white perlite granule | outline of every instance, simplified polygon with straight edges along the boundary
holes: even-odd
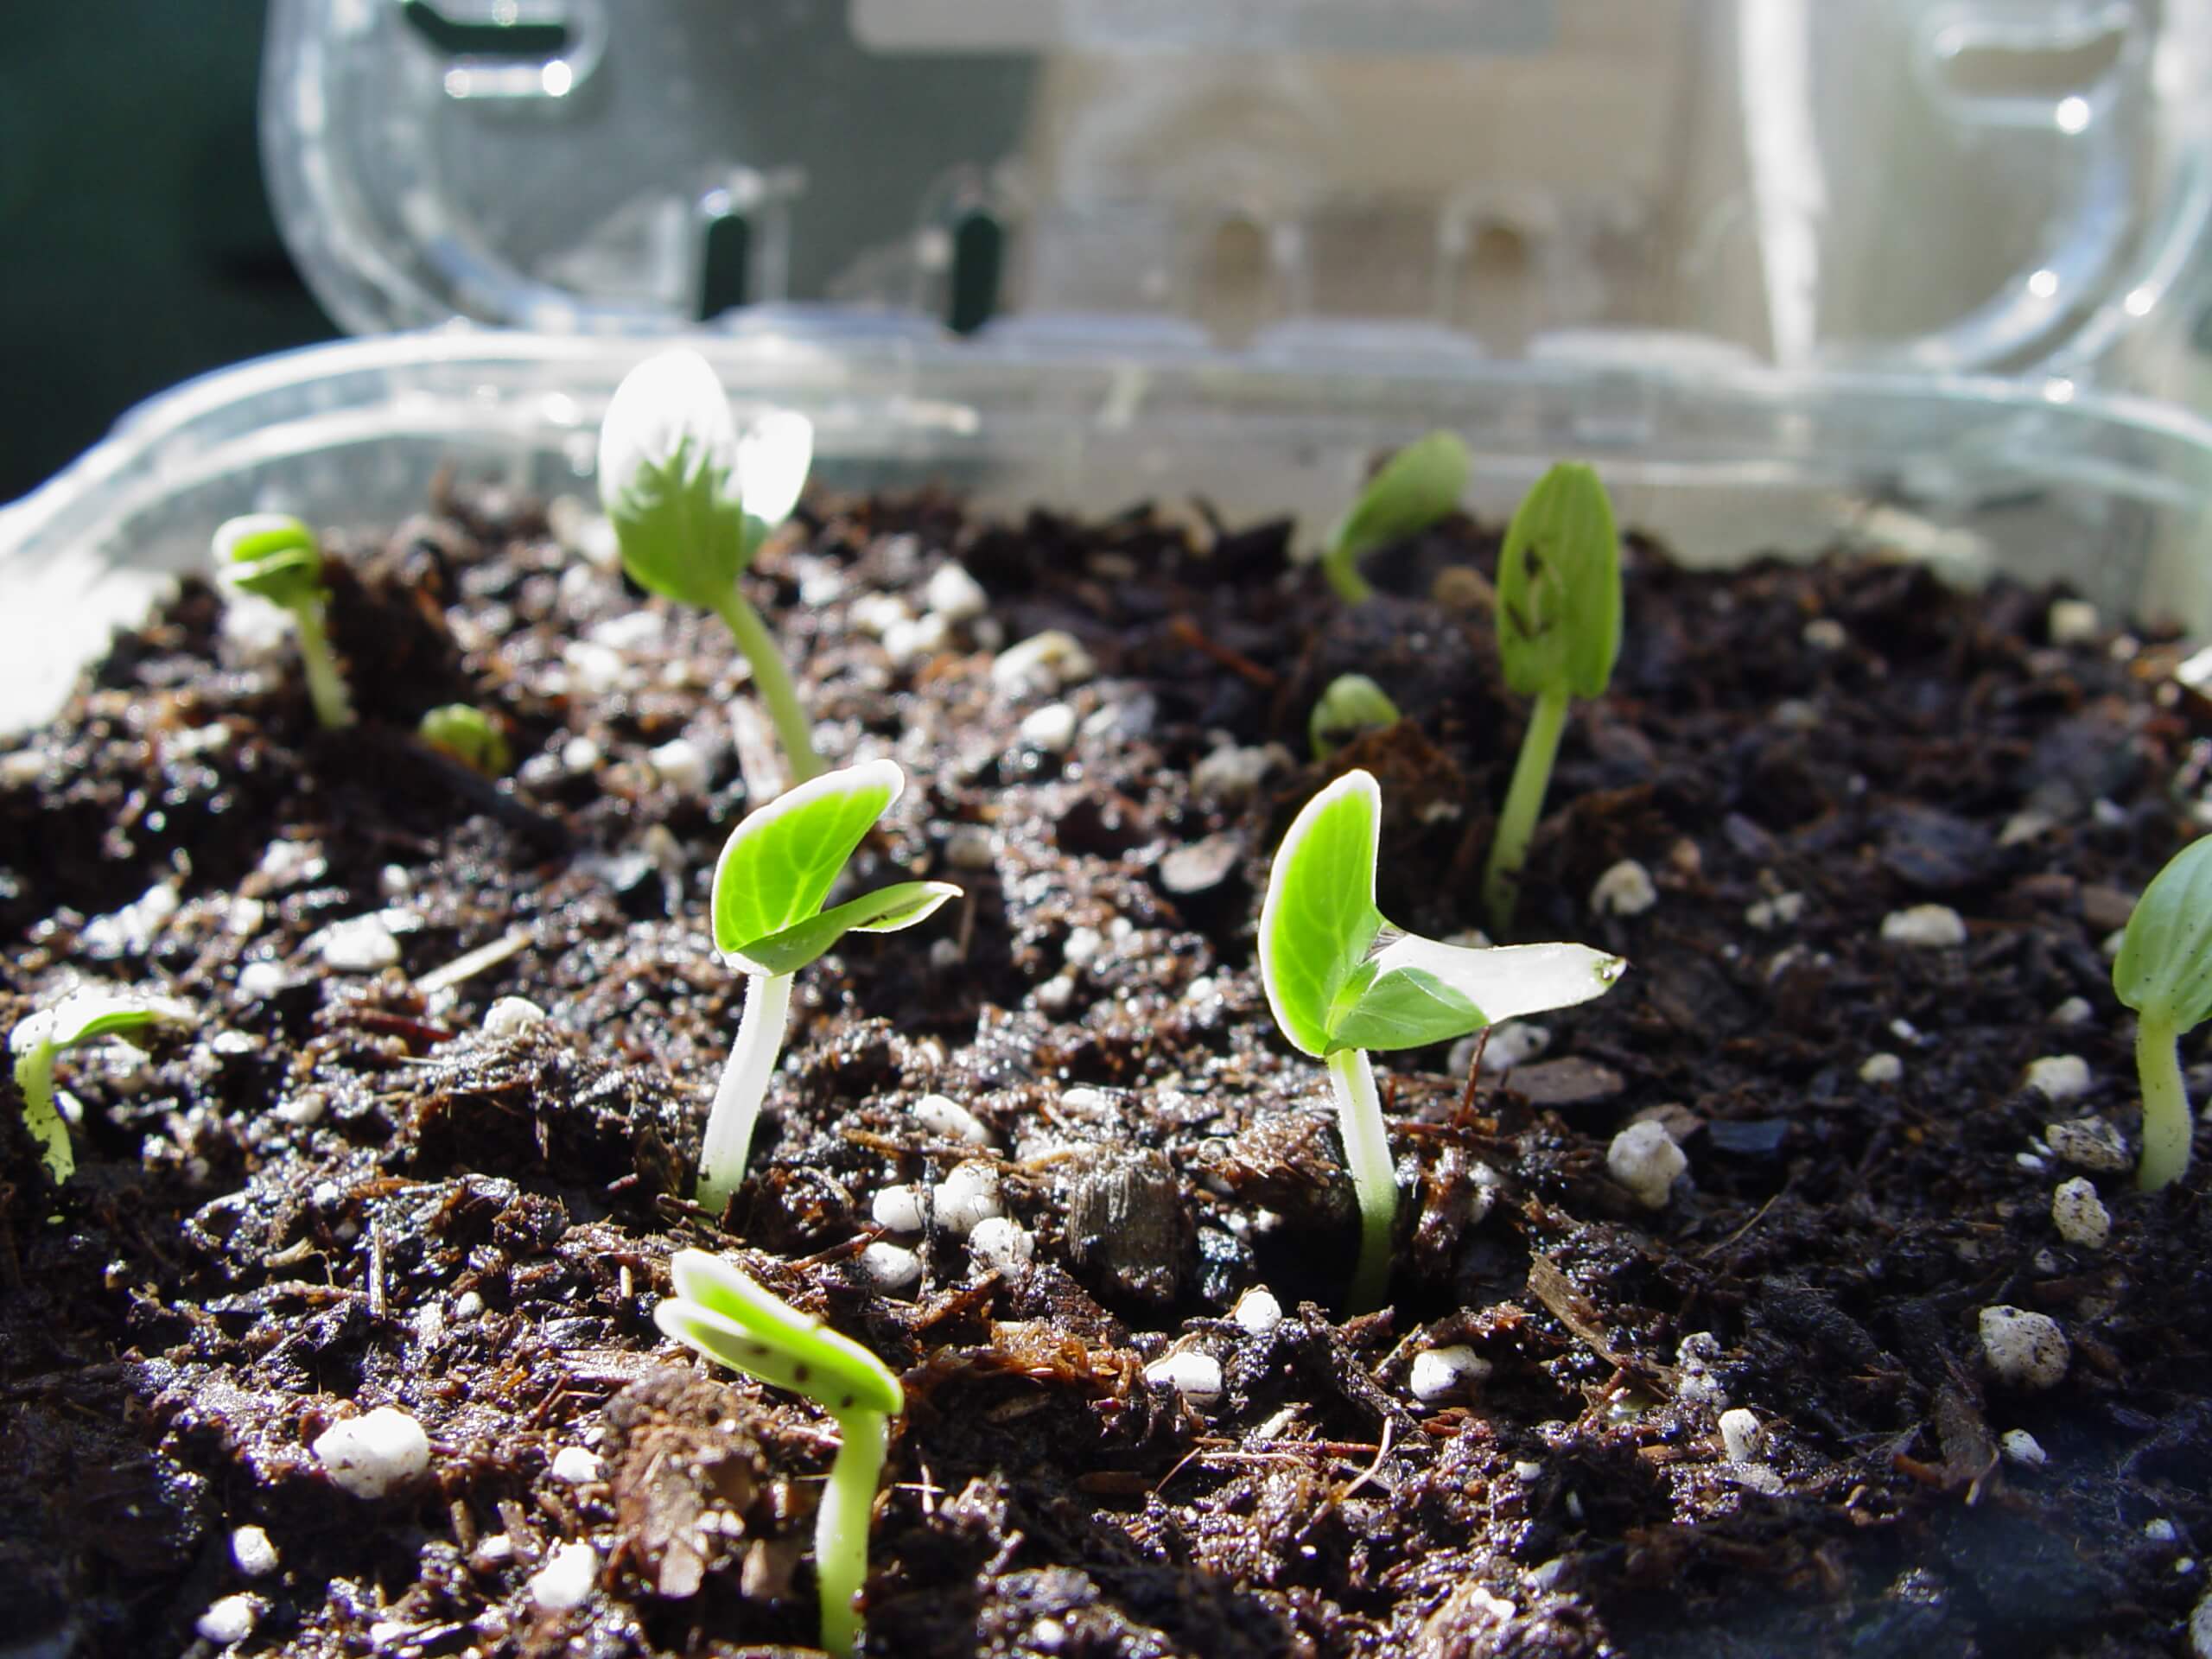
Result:
[[[2091,1249],[2100,1249],[2108,1242],[2112,1224],[2109,1212],[2100,1198],[2093,1182],[2086,1177],[2076,1177],[2062,1183],[2054,1192],[2051,1211],[2054,1225],[2065,1241]]]
[[[595,1586],[600,1566],[598,1553],[589,1542],[580,1541],[556,1544],[543,1566],[528,1580],[528,1591],[534,1604],[546,1611],[558,1612],[575,1610],[588,1602]]]
[[[969,1248],[992,1269],[1007,1278],[1017,1278],[1027,1269],[1034,1257],[1034,1238],[1019,1222],[1003,1216],[991,1216],[978,1222],[968,1235]]]
[[[260,1606],[257,1599],[250,1594],[238,1593],[225,1596],[210,1605],[195,1623],[195,1630],[201,1638],[226,1647],[250,1637],[257,1622]]]
[[[560,1450],[550,1461],[550,1471],[554,1478],[568,1484],[581,1485],[600,1481],[603,1475],[603,1462],[595,1453],[582,1446],[568,1446]]]
[[[1630,1124],[1613,1138],[1607,1154],[1607,1171],[1646,1208],[1662,1209],[1669,1200],[1673,1184],[1688,1168],[1688,1159],[1661,1123],[1648,1120]]]
[[[1438,1403],[1458,1396],[1489,1376],[1493,1367],[1467,1344],[1450,1344],[1421,1351],[1414,1357],[1408,1375],[1408,1389],[1414,1396],[1425,1403]]]
[[[1982,1355],[1992,1373],[2000,1382],[2031,1389],[2049,1389],[2063,1379],[2070,1362],[2070,1345],[2056,1322],[2045,1315],[2003,1304],[1983,1308],[1978,1318]]]
[[[2124,1173],[2132,1168],[2135,1160],[2123,1137],[2111,1123],[2094,1116],[2068,1122],[2056,1122],[2046,1124],[2043,1140],[2052,1154],[2066,1163],[2099,1173]]]
[[[2024,1074],[2024,1087],[2039,1092],[2054,1103],[2062,1103],[2087,1093],[2091,1086],[2091,1076],[2086,1060],[2075,1055],[2056,1055],[2039,1057],[2030,1063]]]
[[[1224,1373],[1218,1362],[1205,1353],[1191,1350],[1168,1355],[1145,1366],[1144,1374],[1147,1382],[1173,1387],[1197,1408],[1203,1410],[1217,1402],[1224,1389]]]
[[[1283,1311],[1277,1298],[1262,1286],[1245,1291],[1232,1310],[1231,1319],[1251,1336],[1263,1337],[1272,1332],[1281,1324]]]
[[[1637,860],[1622,860],[1605,870],[1592,887],[1589,900],[1591,910],[1599,914],[1633,916],[1649,911],[1657,904],[1659,895],[1648,869]]]
[[[1756,1457],[1764,1440],[1764,1431],[1757,1415],[1748,1408],[1734,1408],[1720,1412],[1718,1421],[1726,1454],[1733,1462],[1746,1462]]]
[[[1884,942],[1915,948],[1943,948],[1964,945],[1967,936],[1964,921],[1956,911],[1943,905],[1924,904],[1888,914],[1881,924],[1880,937]]]
[[[354,1497],[367,1499],[379,1498],[423,1476],[429,1468],[431,1450],[428,1436],[415,1418],[402,1410],[385,1405],[361,1416],[335,1423],[312,1443],[311,1451],[336,1485]]]
[[[250,1578],[264,1577],[275,1571],[279,1564],[278,1552],[264,1529],[257,1525],[245,1525],[234,1529],[231,1538],[231,1551],[233,1561],[242,1573]]]
[[[973,1160],[956,1166],[936,1188],[932,1196],[932,1209],[940,1224],[956,1236],[967,1237],[981,1222],[1002,1215],[998,1172],[991,1164]]]

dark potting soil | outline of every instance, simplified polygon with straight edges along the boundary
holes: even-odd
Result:
[[[1456,521],[1375,562],[1382,594],[1352,611],[1286,561],[1289,530],[1144,508],[1108,523],[980,524],[943,499],[818,500],[755,576],[832,756],[893,755],[911,779],[858,874],[946,875],[968,893],[921,931],[847,944],[803,974],[751,1177],[723,1221],[682,1197],[742,988],[709,947],[703,897],[720,842],[774,774],[766,730],[718,623],[639,597],[514,500],[452,489],[390,537],[336,543],[333,622],[365,723],[318,734],[288,644],[257,654],[199,583],[94,668],[60,721],[0,762],[1,1025],[84,979],[182,997],[197,1020],[150,1046],[67,1057],[79,1173],[53,1187],[0,1081],[0,1650],[133,1656],[183,1651],[220,1598],[251,1597],[246,1653],[703,1655],[811,1639],[810,1514],[833,1438],[810,1406],[692,1361],[651,1323],[675,1248],[717,1248],[903,1371],[908,1396],[874,1527],[868,1647],[880,1655],[2110,1655],[2170,1652],[2212,1568],[2212,1223],[2199,1178],[2148,1197],[2073,1119],[2136,1132],[2131,1022],[2112,999],[2104,942],[2191,825],[2212,720],[2171,683],[2171,641],[2078,631],[2046,591],[1952,594],[1921,569],[1869,556],[1695,575],[1640,541],[1625,550],[1629,635],[1610,696],[1573,713],[1515,932],[1605,946],[1633,969],[1602,1001],[1498,1032],[1479,1063],[1444,1047],[1381,1061],[1405,1203],[1391,1307],[1339,1319],[1355,1229],[1322,1073],[1274,1032],[1252,960],[1268,855],[1300,803],[1352,764],[1383,785],[1382,909],[1433,936],[1465,931],[1525,710],[1502,686],[1484,606],[1495,532]],[[885,1236],[872,1198],[982,1159],[1034,1251],[994,1269],[949,1230]],[[378,1499],[340,1491],[308,1447],[334,1421],[389,1404],[429,1432],[428,1473]],[[524,762],[497,787],[423,752],[407,734],[424,708],[463,698],[497,712]],[[2056,1318],[2071,1363],[2048,1390],[2002,1384],[1981,1357],[1980,1311],[2006,1304]],[[1379,680],[1407,718],[1316,764],[1304,722],[1323,685],[1349,670]],[[1655,1211],[1608,1174],[1611,1137],[1649,1116],[1679,1138],[1689,1171]],[[530,1586],[557,1545],[598,1552],[590,1599],[555,1611]],[[2110,1212],[2101,1249],[2054,1229],[2053,1188],[2087,1174]],[[1414,1394],[1415,1355],[1463,1345],[1489,1368],[1455,1395]],[[1172,1350],[1217,1359],[1224,1391],[1201,1403],[1144,1371]],[[1932,904],[1964,919],[1962,944],[1885,940],[1885,918]],[[888,1294],[867,1276],[871,1243],[917,1251],[920,1281]],[[2034,1060],[2081,1058],[2087,1091],[2059,1101],[2024,1082]],[[1004,649],[1057,628],[1081,648],[1027,671]],[[263,1529],[276,1566],[248,1577],[232,1536]],[[1758,1425],[1732,1457],[1717,1418],[1732,1406]]]

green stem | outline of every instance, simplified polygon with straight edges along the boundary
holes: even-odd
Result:
[[[784,1035],[792,981],[791,975],[750,975],[739,1029],[709,1112],[702,1144],[696,1199],[717,1217],[744,1177],[754,1128]]]
[[[1495,834],[1484,884],[1484,904],[1492,933],[1502,938],[1510,931],[1529,846],[1541,812],[1569,707],[1569,694],[1563,686],[1541,693],[1532,713]]]
[[[307,683],[319,724],[325,729],[339,729],[355,723],[349,696],[329,645],[322,607],[320,603],[303,603],[294,612]]]
[[[2139,1016],[2135,1054],[2143,1095],[2143,1148],[2138,1173],[2138,1187],[2145,1191],[2156,1191],[2179,1179],[2187,1170],[2190,1158],[2193,1122],[2179,1058],[2180,1029],[2174,1022],[2145,1015]]]
[[[845,1659],[855,1652],[861,1624],[855,1603],[866,1580],[872,1509],[888,1446],[888,1421],[880,1413],[849,1410],[833,1413],[841,1432],[841,1441],[817,1513],[816,1532],[817,1578],[821,1601],[821,1643],[830,1654]]]
[[[1351,605],[1360,605],[1372,596],[1372,587],[1357,569],[1357,554],[1346,545],[1332,544],[1320,562],[1323,573],[1339,597]]]
[[[1371,1065],[1364,1051],[1346,1048],[1329,1056],[1326,1064],[1338,1106],[1340,1134],[1355,1187],[1361,1218],[1361,1243],[1348,1300],[1348,1312],[1366,1313],[1382,1306],[1389,1291],[1397,1192],[1395,1168]]]
[[[790,766],[792,784],[805,782],[825,771],[825,765],[812,747],[810,727],[791,678],[762,619],[734,585],[716,607],[750,664],[755,686],[766,707]]]
[[[48,1169],[56,1184],[67,1181],[73,1173],[74,1160],[67,1127],[55,1103],[53,1077],[58,1050],[52,1041],[39,1041],[16,1058],[14,1079],[24,1099],[25,1127],[40,1147]]]

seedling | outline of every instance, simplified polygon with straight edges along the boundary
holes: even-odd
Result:
[[[255,594],[289,612],[296,629],[310,696],[320,725],[327,730],[353,724],[354,713],[328,641],[326,618],[329,595],[322,582],[323,556],[312,531],[301,519],[283,514],[256,514],[231,518],[219,526],[212,538],[219,584],[227,590]]]
[[[55,1103],[54,1079],[55,1064],[60,1052],[104,1036],[125,1035],[162,1023],[182,1023],[191,1016],[188,1008],[169,999],[152,996],[124,997],[81,990],[17,1023],[10,1035],[16,1084],[24,1097],[26,1127],[41,1147],[46,1166],[57,1185],[73,1174],[74,1160],[67,1127]]]
[[[1494,1021],[1579,1003],[1605,992],[1626,968],[1624,960],[1575,944],[1544,944],[1491,949],[1455,945],[1405,932],[1389,923],[1374,903],[1382,812],[1379,788],[1370,773],[1355,769],[1327,785],[1299,813],[1274,856],[1260,922],[1259,954],[1264,988],[1277,1023],[1295,1048],[1325,1062],[1337,1101],[1341,1133],[1362,1217],[1362,1237],[1350,1299],[1355,1311],[1379,1306],[1387,1288],[1397,1193],[1395,1177],[1368,1052],[1416,1048],[1468,1034]]]
[[[1370,550],[1408,537],[1441,520],[1458,507],[1471,470],[1471,459],[1464,442],[1453,433],[1439,429],[1403,448],[1376,472],[1328,537],[1320,563],[1325,575],[1340,596],[1351,604],[1363,602],[1373,590],[1357,569],[1358,562]]]
[[[2163,868],[2140,896],[2127,922],[2113,972],[2115,994],[2139,1015],[2136,1056],[2143,1100],[2143,1147],[2138,1171],[2139,1188],[2157,1191],[2183,1176],[2190,1163],[2193,1121],[2179,1058],[2180,1038],[2212,1015],[2212,836],[2192,841]]]
[[[861,1625],[855,1604],[866,1580],[868,1531],[873,1502],[887,1451],[889,1420],[904,1411],[901,1382],[872,1352],[771,1294],[736,1268],[706,1252],[685,1249],[671,1262],[677,1295],[657,1303],[653,1317],[663,1332],[714,1361],[765,1383],[803,1395],[830,1414],[841,1437],[817,1516],[816,1541],[822,1647],[835,1656],[854,1653]]]
[[[696,1198],[718,1214],[744,1175],[755,1123],[782,1040],[793,976],[852,930],[887,933],[920,923],[961,888],[942,881],[906,881],[878,889],[824,911],[822,905],[861,839],[904,790],[904,772],[890,760],[877,760],[823,774],[794,788],[745,817],[732,833],[719,859],[711,894],[713,927],[717,949],[750,979],[736,1040],[711,1108],[703,1142]]]
[[[512,750],[503,733],[484,712],[470,705],[455,703],[434,708],[423,715],[416,733],[426,744],[486,778],[502,777],[512,767]]]
[[[1486,916],[1494,934],[1510,931],[1518,897],[1520,874],[1543,803],[1572,696],[1595,698],[1605,690],[1620,647],[1622,604],[1617,531],[1609,499],[1595,471],[1585,464],[1562,463],[1548,471],[1522,501],[1510,524],[1501,554],[1497,605],[1500,657],[1510,688],[1535,701],[1493,840],[1483,887]]]
[[[765,624],[738,584],[770,531],[788,517],[798,499],[812,457],[812,424],[797,412],[774,411],[740,438],[726,395],[711,366],[695,351],[679,347],[644,361],[625,376],[611,401],[601,434],[597,474],[601,501],[615,531],[627,574],[649,591],[713,611],[725,620],[747,659],[798,783],[823,772],[797,690]]]
[[[1316,760],[1325,760],[1341,745],[1366,732],[1388,728],[1402,718],[1399,709],[1376,682],[1363,674],[1344,674],[1329,683],[1309,717],[1309,736]]]

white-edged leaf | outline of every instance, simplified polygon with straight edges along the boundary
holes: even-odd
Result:
[[[734,830],[718,860],[710,901],[716,947],[727,955],[742,957],[754,944],[816,915],[861,840],[904,791],[904,773],[893,761],[880,760],[830,772],[794,787],[751,814]]]
[[[800,498],[814,455],[814,429],[810,420],[797,411],[775,409],[752,423],[736,442],[735,486],[746,516],[772,530],[788,518]]]
[[[176,999],[154,995],[130,995],[86,988],[72,993],[49,1008],[35,1013],[18,1023],[10,1033],[10,1047],[14,1053],[25,1053],[41,1042],[51,1043],[57,1052],[105,1035],[124,1034],[158,1025],[187,1026],[197,1017],[190,1006]]]
[[[1389,943],[1373,959],[1378,976],[1407,969],[1423,970],[1465,997],[1492,1023],[1580,1003],[1605,993],[1627,967],[1624,959],[1578,944],[1550,943],[1488,948],[1459,946],[1408,933]]]
[[[1370,773],[1357,769],[1336,779],[1311,799],[1294,819],[1273,859],[1259,926],[1259,962],[1269,1007],[1287,1038],[1301,1051],[1319,1058],[1329,1052],[1331,1011],[1342,988],[1363,961],[1383,922],[1373,902],[1381,810],[1379,788]]]

